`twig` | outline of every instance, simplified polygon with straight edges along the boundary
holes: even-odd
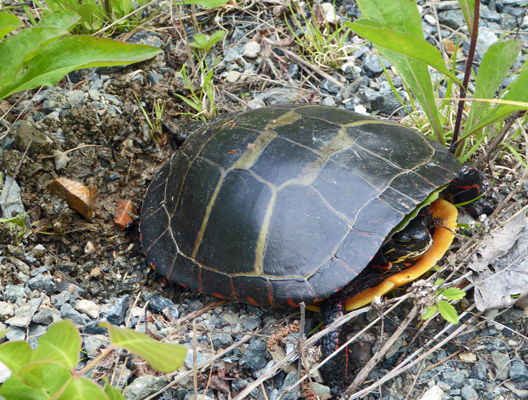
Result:
[[[419,309],[419,305],[415,304],[403,322],[399,325],[397,329],[388,341],[383,346],[380,350],[377,351],[366,365],[356,377],[352,383],[343,394],[344,398],[350,396],[363,382],[368,376],[368,375],[377,364],[402,334],[408,326],[418,314]]]

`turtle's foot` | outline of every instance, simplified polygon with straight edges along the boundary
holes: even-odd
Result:
[[[330,359],[323,367],[322,373],[326,383],[331,389],[332,396],[339,397],[352,380],[352,372],[349,349],[345,349]],[[347,341],[347,332],[346,325],[343,325],[323,337],[322,342],[322,354],[324,360]],[[330,324],[345,313],[345,296],[338,294],[327,300],[322,307],[322,315],[326,325]]]

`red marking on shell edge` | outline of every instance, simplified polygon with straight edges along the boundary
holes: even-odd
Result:
[[[186,285],[182,283],[179,283],[180,286],[186,288]]]
[[[457,187],[458,190],[458,188],[466,190],[477,189],[477,193],[481,194],[480,193],[481,188],[479,184],[475,183],[476,184],[468,185],[462,185]]]
[[[156,266],[155,262],[151,262],[150,264],[152,268],[156,271]]]
[[[246,300],[248,302],[255,306],[256,306],[260,305],[255,301],[256,300],[250,297],[247,297]]]
[[[298,307],[298,303],[297,305],[290,297],[288,297],[288,301],[287,299],[289,305],[293,307]]]
[[[216,297],[223,299],[225,299],[225,295],[224,297],[222,294],[214,292],[214,293],[211,294],[214,295]]]

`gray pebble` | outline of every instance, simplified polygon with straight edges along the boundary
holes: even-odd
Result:
[[[62,318],[65,319],[72,321],[75,325],[83,325],[89,322],[89,317],[76,311],[70,304],[63,304],[60,309]]]
[[[168,381],[165,376],[157,377],[150,375],[144,375],[136,379],[123,390],[123,394],[127,400],[141,400],[158,391],[167,385]]]
[[[510,360],[507,354],[495,350],[491,352],[491,356],[492,360],[495,365],[496,373],[496,379],[500,381],[504,381],[504,380],[508,379],[509,375],[510,365]]]
[[[165,310],[167,310],[171,318],[175,319],[179,319],[179,313],[177,308],[174,303],[170,300],[161,296],[157,295],[151,297],[148,303],[148,308],[153,311],[159,313],[165,313]]]
[[[87,335],[83,340],[84,348],[89,358],[95,358],[101,353],[100,349],[105,349],[110,345],[110,341],[108,337],[104,335]]]
[[[47,295],[51,296],[57,292],[57,286],[55,280],[52,276],[40,274],[28,280],[28,285],[32,290],[36,290],[41,292],[45,292]]]
[[[509,376],[512,381],[516,383],[521,383],[528,382],[528,369],[524,364],[523,362],[517,359],[512,361],[509,373]]]
[[[118,326],[124,324],[127,313],[130,307],[130,303],[129,300],[130,296],[126,295],[117,301],[111,309],[106,313],[105,318],[112,324]]]
[[[465,385],[461,390],[462,397],[466,400],[478,400],[478,394],[476,390],[471,386],[469,385]]]
[[[451,368],[447,368],[442,374],[443,381],[448,384],[451,388],[458,389],[462,388],[465,385],[466,375],[465,371],[455,370]]]
[[[267,362],[266,357],[267,347],[265,342],[259,339],[254,339],[248,346],[245,350],[243,357],[240,361],[240,365],[256,371],[260,370],[266,366]]]
[[[26,285],[6,285],[4,293],[5,298],[8,302],[12,303],[16,303],[18,299],[25,299],[29,296],[30,292],[25,286]]]

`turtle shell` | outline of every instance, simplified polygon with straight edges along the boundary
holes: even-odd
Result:
[[[149,186],[143,205],[140,222],[141,241],[149,263],[163,276],[188,288],[220,297],[259,305],[294,306],[303,301],[308,304],[319,302],[338,291],[354,279],[368,264],[392,229],[435,190],[448,184],[460,170],[460,164],[443,146],[404,126],[340,109],[315,105],[297,105],[256,109],[213,123],[190,137],[181,148],[161,169]]]

